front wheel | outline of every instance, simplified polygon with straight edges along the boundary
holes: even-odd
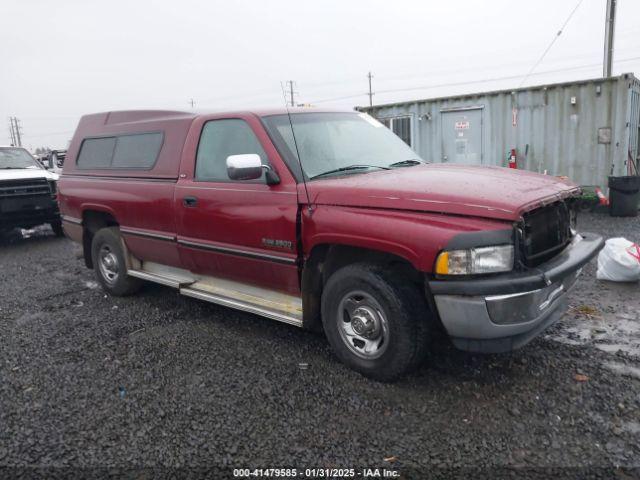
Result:
[[[92,256],[92,260],[96,275],[97,280],[108,293],[117,296],[123,296],[130,295],[138,291],[142,283],[139,279],[128,276],[122,240],[117,227],[110,227],[99,230],[93,237],[91,250]]]
[[[388,272],[380,266],[365,264],[353,264],[340,269],[329,278],[322,295],[322,320],[327,337],[339,360],[366,376],[379,381],[393,381],[421,363],[426,352],[429,338],[429,315],[425,300],[419,289],[407,278]]]

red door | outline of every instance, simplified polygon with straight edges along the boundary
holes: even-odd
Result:
[[[295,181],[279,156],[257,118],[251,114],[232,118],[214,117],[199,119],[195,122],[184,149],[179,180],[176,186],[174,199],[177,216],[179,251],[184,264],[195,273],[229,279],[296,294],[300,292],[297,262],[296,222],[298,203]],[[280,176],[280,184],[267,186],[265,178],[247,181],[234,181],[229,179],[226,169],[226,157],[239,154],[259,154],[264,165],[269,164]]]

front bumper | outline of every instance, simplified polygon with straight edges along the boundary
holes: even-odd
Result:
[[[53,195],[40,193],[36,194],[13,193],[12,195],[4,195],[0,196],[0,230],[6,230],[16,228],[30,228],[40,224],[49,223],[60,221],[60,214],[57,200],[57,196]]]
[[[603,238],[593,234],[580,234],[561,253],[549,261],[530,271],[497,275],[483,279],[447,280],[429,281],[429,289],[433,295],[438,312],[443,325],[456,347],[462,350],[489,353],[506,352],[522,347],[561,317],[567,309],[566,294],[575,282],[585,264],[595,256],[604,245]]]

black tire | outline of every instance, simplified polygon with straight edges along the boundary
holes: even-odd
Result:
[[[51,222],[50,225],[56,237],[60,237],[64,236],[64,231],[62,226],[62,222],[59,220],[57,221]]]
[[[140,288],[142,284],[141,280],[127,275],[125,258],[122,245],[122,240],[117,227],[110,227],[99,230],[93,237],[91,251],[93,264],[97,280],[108,293],[115,296],[126,296],[136,293]]]
[[[413,284],[404,276],[387,271],[381,266],[361,263],[343,267],[331,275],[324,288],[322,296],[322,319],[326,335],[336,355],[344,364],[370,378],[384,382],[392,382],[421,364],[428,350],[432,322],[424,295],[417,286]],[[368,358],[363,346],[367,340],[356,334],[358,323],[360,327],[386,323],[387,334],[384,338],[384,327],[381,342],[376,337],[371,343],[380,342],[377,350]],[[354,312],[358,312],[362,306],[374,312],[373,316],[351,316],[347,313],[352,305],[358,306]],[[356,335],[351,336],[344,330],[349,330]],[[379,307],[381,316],[375,314]],[[367,321],[364,324],[359,320],[363,318]],[[374,331],[367,334],[375,334],[376,329],[372,327]]]

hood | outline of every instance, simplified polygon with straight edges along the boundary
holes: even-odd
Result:
[[[473,216],[518,221],[525,212],[543,205],[577,194],[580,190],[575,184],[553,176],[542,175],[531,172],[498,167],[434,164],[423,165],[333,177],[307,182],[310,198],[316,204],[365,207],[431,212]]]
[[[0,169],[0,181],[7,180],[14,180],[38,178],[45,178],[48,180],[58,180],[59,175],[48,171],[44,169],[36,168],[30,169],[29,167],[24,169]]]

